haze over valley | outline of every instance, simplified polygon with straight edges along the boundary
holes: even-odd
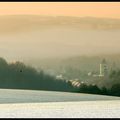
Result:
[[[76,56],[86,55],[91,56],[91,55],[108,54],[119,54],[120,48],[119,46],[120,40],[119,41],[120,35],[120,20],[118,19],[95,18],[93,17],[75,17],[55,16],[57,17],[51,16],[29,15],[1,15],[0,18],[0,55],[5,58],[9,61],[20,60],[36,59],[51,58],[56,58]]]

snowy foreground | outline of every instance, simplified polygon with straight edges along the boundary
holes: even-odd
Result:
[[[39,103],[15,104],[1,104],[0,107],[0,117],[8,118],[120,118],[120,101],[100,101],[94,102],[96,101],[92,101],[88,102],[67,102],[61,103],[63,102],[53,103]]]
[[[19,90],[14,90],[0,89],[0,118],[120,118],[120,97],[114,97],[98,95],[84,94],[76,93],[56,92],[39,91]],[[76,98],[76,102],[75,100]]]

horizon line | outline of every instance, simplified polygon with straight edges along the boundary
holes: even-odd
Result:
[[[81,18],[92,18],[105,19],[109,19],[120,20],[120,18],[108,17],[103,17],[89,16],[74,16],[70,15],[72,16],[68,15],[49,15],[35,14],[0,14],[0,16],[35,16],[48,17],[68,17]]]

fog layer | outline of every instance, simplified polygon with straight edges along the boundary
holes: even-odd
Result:
[[[108,24],[112,26],[112,29],[108,29],[107,22],[103,22],[104,18],[103,20],[97,20],[95,18],[91,19],[87,18],[86,19],[82,19],[83,25],[81,22],[78,18],[74,18],[72,17],[68,19],[68,18],[65,19],[61,18],[62,24],[61,26],[60,24],[60,20],[55,18],[53,19],[48,17],[44,18],[41,17],[41,19],[34,16],[31,17],[32,19],[25,17],[16,16],[8,19],[1,15],[0,19],[4,24],[2,25],[3,29],[5,25],[5,30],[0,29],[1,33],[0,34],[0,56],[1,56],[9,60],[20,59],[40,58],[59,57],[66,57],[80,55],[87,55],[102,54],[119,53],[120,49],[120,32],[119,28],[113,29],[115,27],[115,23],[119,25],[119,20],[116,21],[118,22],[108,20]],[[91,27],[88,25],[96,24],[100,26],[101,25],[101,21],[104,23],[104,28],[97,29],[100,27],[96,27],[94,30],[93,28],[95,27]],[[84,26],[80,27],[79,26],[80,24]],[[45,22],[39,22],[40,20]],[[85,27],[85,24],[86,24],[87,27]],[[10,19],[11,21],[8,20]],[[87,20],[89,21],[84,21]],[[79,21],[78,23],[76,22]],[[17,24],[20,23],[22,24]],[[107,29],[102,29],[105,28]]]

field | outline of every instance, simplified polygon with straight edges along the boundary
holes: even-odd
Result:
[[[116,97],[97,95],[88,94],[76,93],[58,92],[46,91],[42,91],[22,90],[18,90],[0,89],[0,114],[0,118],[47,118],[94,118],[114,118],[119,118],[120,116],[120,97]]]

